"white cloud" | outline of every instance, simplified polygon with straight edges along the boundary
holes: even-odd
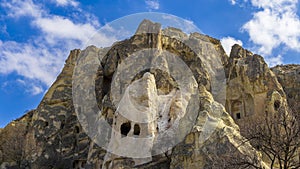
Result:
[[[12,1],[3,0],[0,5],[4,8],[8,9],[7,10],[7,16],[14,18],[18,18],[22,16],[27,16],[40,17],[42,13],[42,7],[38,5],[34,4],[32,0],[10,0]]]
[[[33,95],[36,95],[42,93],[44,90],[42,86],[37,83],[39,82],[32,83],[28,83],[28,80],[18,79],[16,81],[18,84],[19,85],[23,88],[26,86],[30,86],[31,87],[26,87],[28,88],[24,91]],[[14,82],[6,82],[7,84],[12,83]]]
[[[300,52],[300,20],[298,15],[297,17],[297,8],[298,0],[251,0],[252,5],[260,9],[261,10],[253,14],[253,18],[249,21],[243,25],[242,30],[248,32],[250,39],[257,47],[255,52],[267,56],[272,55],[273,49],[282,45],[283,47]]]
[[[44,91],[42,87],[38,86],[32,86],[28,92],[32,94],[32,95],[36,95],[42,93]]]
[[[160,6],[159,2],[156,0],[146,0],[145,2],[147,6],[148,9],[153,10],[158,10]]]
[[[268,8],[273,9],[280,12],[294,10],[296,9],[296,6],[298,2],[298,0],[251,0],[252,5],[256,7],[264,9]]]
[[[64,53],[60,50],[56,50],[56,52],[51,51],[45,46],[35,46],[28,43],[23,44],[12,41],[4,42],[0,45],[0,57],[1,55],[0,64],[0,74],[9,74],[14,72],[28,79],[37,80],[43,84],[50,86],[55,78],[58,72],[61,68],[64,58],[60,56]]]
[[[235,38],[231,37],[225,37],[221,39],[221,43],[227,55],[230,55],[231,49],[234,44],[239,44],[241,47],[243,44],[241,40],[236,40]]]
[[[79,5],[79,2],[78,2],[74,0],[54,0],[55,3],[59,6],[68,6],[68,5],[76,7]]]
[[[62,67],[67,56],[70,50],[76,48],[83,48],[89,39],[92,36],[99,42],[94,45],[103,46],[111,45],[116,39],[115,37],[107,37],[97,30],[99,25],[97,19],[84,11],[80,9],[82,15],[89,16],[89,18],[83,22],[76,22],[72,20],[72,18],[50,14],[45,7],[40,4],[36,4],[31,0],[13,0],[11,1],[5,1],[1,2],[1,5],[9,15],[7,16],[14,19],[24,16],[32,16],[30,25],[40,30],[40,34],[33,37],[25,42],[21,43],[14,41],[0,41],[0,74],[8,74],[15,73],[23,77],[27,85],[24,85],[26,91],[34,94],[38,94],[42,92],[52,84]],[[60,1],[60,3],[65,3],[65,1]]]
[[[229,0],[232,5],[235,5],[236,4],[236,0]]]
[[[16,82],[20,83],[21,85],[25,85],[27,83],[25,81],[21,79],[17,79]]]
[[[42,93],[44,90],[42,86],[42,85],[39,84],[39,82],[34,82],[36,83],[30,82],[30,80],[22,78],[19,78],[15,80],[10,80],[2,82],[0,86],[1,90],[2,90],[7,93],[10,93],[12,89],[13,90],[17,90],[19,92],[23,92],[27,94],[36,95]]]
[[[283,64],[283,59],[281,55],[276,56],[278,57],[268,57],[264,58],[266,59],[266,61],[270,67],[272,67],[278,65]]]
[[[45,33],[50,36],[55,37],[62,39],[70,39],[79,40],[83,42],[87,41],[90,36],[94,34],[97,30],[94,26],[89,23],[80,24],[76,24],[69,19],[58,16],[52,16],[54,17],[37,18],[33,23]]]

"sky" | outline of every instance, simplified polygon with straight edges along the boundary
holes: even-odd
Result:
[[[129,37],[134,30],[130,31],[115,27],[118,31],[111,34],[103,34],[103,30],[108,32],[113,24],[122,22],[125,26],[128,21],[125,17],[136,15],[141,19],[150,13],[154,15],[162,13],[186,20],[181,26],[188,33],[190,26],[196,26],[200,32],[221,40],[224,50],[229,54],[232,45],[236,43],[241,45],[255,53],[262,55],[270,66],[295,63],[300,65],[300,6],[298,0],[175,0],[100,0],[96,1],[70,0],[0,0],[0,127],[4,127],[7,123],[18,118],[29,110],[36,108],[45,93],[54,81],[62,68],[70,50],[75,49],[84,49],[87,45],[95,43],[99,47],[109,46],[115,41],[125,37]],[[92,39],[98,39],[97,43]]]

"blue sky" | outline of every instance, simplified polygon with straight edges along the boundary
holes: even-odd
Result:
[[[270,65],[293,63],[300,63],[300,13],[298,0],[187,0],[183,1],[177,0],[106,0],[90,1],[68,0],[0,0],[0,127],[4,127],[8,122],[21,116],[28,110],[36,108],[41,99],[60,71],[70,50],[76,48],[84,49],[86,45],[93,42],[90,37],[94,36],[101,40],[96,46],[107,46],[127,33],[119,31],[120,36],[105,36],[97,33],[104,25],[124,16],[144,12],[157,12],[170,14],[184,19],[189,23],[196,26],[205,34],[219,39],[228,53],[232,44],[237,43],[248,49],[263,56]]]

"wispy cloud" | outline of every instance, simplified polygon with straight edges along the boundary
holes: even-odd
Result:
[[[88,23],[77,23],[77,24],[71,21],[70,19],[64,18],[60,16],[49,16],[51,17],[46,17],[38,18],[32,23],[48,36],[47,38],[48,42],[53,43],[54,40],[58,39],[62,39],[69,40],[67,39],[74,40],[78,40],[81,42],[86,42],[92,34],[96,32],[97,30],[92,24]],[[61,26],[61,29],[57,29],[60,28]]]
[[[41,6],[36,4],[34,4],[32,0],[13,0],[11,1],[3,0],[0,4],[3,8],[4,9],[6,9],[7,16],[10,17],[17,19],[18,18],[22,16],[26,16],[41,17],[41,15],[43,11]]]
[[[4,25],[0,26],[0,33],[4,34],[5,35],[9,35],[7,31],[7,27],[4,23]]]
[[[22,88],[26,87],[24,86],[33,85],[31,86],[24,91],[28,93],[29,93],[33,95],[36,95],[42,93],[44,91],[42,86],[35,84],[29,84],[25,81],[27,80],[17,79],[16,81],[21,87]]]
[[[77,7],[79,4],[80,3],[74,0],[53,0],[56,4],[58,6],[72,6]]]
[[[270,67],[272,67],[278,65],[283,64],[283,59],[281,55],[276,56],[278,57],[268,57],[264,58],[266,59],[266,61]]]
[[[221,43],[227,55],[230,55],[231,49],[234,44],[239,44],[241,47],[243,44],[241,40],[238,40],[232,37],[225,37],[221,39]]]
[[[102,34],[98,30],[100,26],[98,22],[97,18],[79,8],[76,4],[71,4],[77,2],[72,0],[58,0],[55,2],[65,5],[77,6],[77,10],[80,10],[82,15],[88,17],[78,22],[76,19],[64,16],[54,15],[49,13],[45,6],[35,3],[31,0],[9,1],[5,0],[1,2],[1,6],[7,14],[7,18],[16,19],[26,16],[31,18],[30,26],[38,29],[40,33],[27,40],[27,42],[20,43],[16,41],[0,41],[0,74],[5,74],[16,73],[24,78],[27,84],[28,90],[33,94],[38,94],[42,92],[52,84],[61,69],[66,58],[70,50],[76,48],[83,48],[92,36],[99,38],[97,45],[104,46],[112,44],[116,39],[112,37],[108,37]]]
[[[47,86],[51,85],[57,74],[60,69],[64,59],[61,55],[65,53],[61,50],[52,51],[45,46],[41,45],[37,45],[38,42],[26,43],[18,43],[14,41],[9,41],[0,43],[0,56],[1,54],[0,63],[0,74],[9,74],[14,72],[26,78],[34,81],[37,80],[41,83],[47,85]]]
[[[158,0],[145,0],[145,2],[147,6],[148,9],[151,10],[158,10],[160,8],[160,4],[159,4]]]

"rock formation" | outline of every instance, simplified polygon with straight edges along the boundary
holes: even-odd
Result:
[[[282,86],[285,93],[286,93],[287,99],[288,102],[290,106],[294,111],[298,111],[299,115],[300,113],[299,111],[300,109],[300,65],[279,65],[272,68],[271,69],[275,74],[276,75],[279,82]]]
[[[244,140],[236,123],[240,123],[248,117],[257,117],[267,111],[273,112],[281,106],[286,106],[286,98],[285,93],[274,74],[268,67],[261,56],[255,55],[239,46],[234,45],[229,58],[225,53],[219,40],[198,33],[186,34],[176,28],[167,28],[162,30],[160,24],[144,20],[131,38],[116,43],[108,48],[88,47],[84,50],[72,50],[61,73],[45,95],[38,107],[19,119],[12,122],[0,132],[0,162],[2,168],[8,167],[41,169],[60,168],[183,168],[191,169],[206,168],[224,168],[221,157],[241,158],[254,163],[259,166],[265,165],[261,158],[261,154],[248,143],[242,144]],[[11,145],[16,146],[22,152],[17,152],[6,145],[7,139],[19,141]],[[294,93],[293,98],[298,99],[299,90]],[[276,73],[278,77],[284,79],[284,75]],[[287,86],[283,89],[288,90],[294,86]]]
[[[251,52],[244,49],[238,45],[234,45],[232,48],[229,60],[229,62],[226,66],[227,82],[226,110],[230,113],[237,123],[244,123],[251,118],[258,118],[267,112],[273,113],[278,110],[282,106],[287,106],[285,94],[281,86],[273,72],[269,68],[262,57],[258,55],[252,54]]]

